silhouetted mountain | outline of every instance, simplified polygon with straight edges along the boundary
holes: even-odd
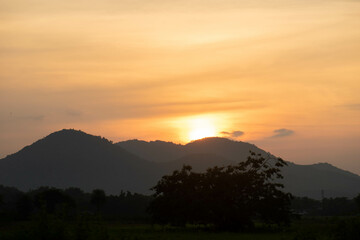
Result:
[[[81,188],[85,190],[91,190],[95,188],[101,188],[112,193],[119,193],[121,189],[139,192],[146,192],[153,184],[157,169],[155,165],[132,154],[120,147],[103,138],[90,135],[80,131],[70,130],[63,130],[58,132],[53,133],[16,153],[8,156],[0,161],[0,183],[7,186],[14,186],[20,189],[25,190],[42,186],[52,186],[62,188],[73,186]]]
[[[89,191],[95,188],[101,188],[110,193],[118,194],[122,189],[145,194],[150,193],[149,188],[155,185],[160,178],[185,164],[191,165],[197,171],[203,171],[210,167],[229,165],[246,159],[250,150],[258,153],[269,154],[253,145],[248,143],[234,141],[223,138],[207,138],[182,145],[159,141],[151,142],[132,140],[114,144],[104,138],[90,135],[80,131],[70,130],[64,130],[54,133],[24,148],[18,152],[0,160],[0,184],[26,190],[37,188],[41,186],[52,186],[61,188],[76,187]],[[284,181],[287,190],[298,196],[306,196],[314,198],[320,198],[322,189],[326,197],[353,197],[360,192],[360,176],[339,169],[329,164],[299,165],[289,162],[289,166],[283,169]]]
[[[252,151],[256,153],[260,153],[265,157],[268,153],[252,144],[244,142],[238,141],[234,141],[226,138],[214,137],[209,137],[211,138],[206,138],[188,143],[188,144],[184,145],[188,152],[195,153],[209,153],[218,155],[226,158],[234,162],[238,162],[246,160],[249,155],[249,151]]]
[[[145,142],[147,141],[131,140],[115,143],[119,146],[145,159],[155,162],[171,162],[180,158],[193,154],[214,154],[226,158],[235,162],[244,161],[248,156],[250,150],[256,152],[256,153],[267,154],[266,152],[249,143],[234,141],[226,138],[214,137],[210,137],[199,140],[193,141],[185,145],[170,143],[172,142],[155,141]]]
[[[331,197],[347,197],[354,198],[360,191],[360,176],[338,168],[326,163],[321,163],[309,165],[298,165],[291,162],[283,171],[285,188],[297,196],[307,196],[316,199],[320,199],[323,191],[324,196],[328,198]]]
[[[171,142],[167,142],[156,140],[158,141],[145,142],[147,141],[138,140],[130,140],[117,143],[117,145],[126,149],[130,152],[137,154],[141,158],[149,160],[153,162],[167,162],[172,161],[184,156],[183,150],[184,146],[179,144],[175,144]]]
[[[199,172],[203,172],[210,167],[217,166],[225,166],[233,164],[234,162],[221,156],[215,154],[209,153],[194,153],[185,156],[173,161],[169,162],[160,163],[159,165],[163,167],[164,169],[168,169],[168,173],[175,169],[180,169],[184,165],[190,165],[193,169],[195,171]]]
[[[240,161],[244,161],[248,156],[250,150],[265,156],[270,154],[252,144],[216,137],[214,138],[207,138],[191,142],[185,145],[172,144],[165,142],[128,141],[117,143],[117,145],[121,146],[137,155],[155,162],[162,162],[161,165],[166,169],[179,169],[184,163],[193,166],[195,170],[202,171],[210,167],[218,165],[219,166],[233,164]],[[324,192],[325,197],[353,197],[360,192],[360,176],[340,169],[326,163],[322,163],[310,165],[300,165],[288,162],[289,165],[283,169],[284,183],[286,190],[297,196],[305,196],[318,199],[322,196],[321,192]]]

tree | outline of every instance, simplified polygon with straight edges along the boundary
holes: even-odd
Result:
[[[100,211],[100,207],[106,202],[106,195],[104,191],[100,189],[96,189],[92,191],[91,198],[91,203],[95,205],[97,209],[98,213]]]
[[[165,176],[151,189],[155,191],[153,202],[150,205],[149,210],[155,221],[166,224],[183,225],[187,223],[206,224],[212,224],[218,228],[230,230],[237,230],[241,228],[252,226],[255,219],[263,220],[263,222],[280,224],[284,223],[288,223],[290,215],[289,207],[290,207],[291,194],[282,191],[283,185],[275,181],[283,178],[279,169],[287,164],[282,159],[269,156],[265,158],[250,151],[250,155],[247,160],[234,166],[220,167],[209,168],[205,173],[195,173],[190,166],[185,166],[179,171],[174,171],[172,175]]]
[[[35,196],[34,203],[36,207],[40,209],[44,208],[46,212],[52,214],[56,213],[57,210],[70,210],[70,208],[74,208],[75,207],[75,203],[73,199],[64,193],[62,190],[54,188],[46,188],[44,189],[40,189],[38,190],[39,192],[35,194]]]
[[[28,219],[30,215],[33,210],[33,202],[31,198],[26,194],[23,194],[16,202],[16,206],[17,212],[22,220],[24,220]]]
[[[360,211],[360,192],[354,199],[359,211]]]
[[[0,197],[0,209],[1,211],[1,206],[3,203],[3,198],[1,194]]]

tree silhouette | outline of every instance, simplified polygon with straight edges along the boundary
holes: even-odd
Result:
[[[100,208],[106,201],[106,195],[104,191],[100,189],[96,189],[92,191],[91,198],[91,203],[96,206],[98,212],[99,214]]]
[[[359,211],[360,211],[360,192],[354,199]]]
[[[26,194],[24,194],[16,201],[16,205],[17,213],[18,213],[20,218],[24,220],[28,219],[28,218],[33,210],[33,202],[31,198]]]
[[[250,155],[246,161],[234,166],[220,167],[209,168],[205,173],[193,173],[191,166],[185,166],[179,171],[174,171],[172,175],[163,177],[152,189],[155,190],[154,200],[150,205],[149,210],[155,220],[161,223],[168,223],[176,225],[183,225],[187,223],[210,224],[222,229],[233,230],[252,226],[255,218],[264,221],[262,222],[280,224],[288,222],[290,216],[289,205],[290,207],[291,194],[282,192],[283,185],[275,181],[283,177],[279,169],[287,164],[282,159],[269,156],[265,158],[250,151]]]
[[[64,207],[67,208],[71,208],[75,207],[75,203],[73,199],[64,193],[62,190],[54,188],[50,188],[46,189],[39,189],[40,192],[36,193],[34,203],[37,208],[42,209],[40,208],[45,208],[46,212],[51,214],[55,213],[56,210],[59,210]],[[64,210],[66,209],[61,209]]]
[[[0,209],[1,211],[1,207],[3,203],[3,197],[0,193]]]

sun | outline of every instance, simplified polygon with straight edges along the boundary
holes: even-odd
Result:
[[[189,140],[191,141],[204,138],[207,137],[211,137],[216,136],[216,128],[214,123],[211,119],[207,118],[196,118],[189,121]]]

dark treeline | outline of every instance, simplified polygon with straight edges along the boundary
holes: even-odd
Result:
[[[133,222],[150,222],[150,216],[147,210],[150,203],[154,197],[128,192],[122,191],[117,195],[105,195],[105,200],[100,204],[99,209],[92,200],[93,194],[85,192],[78,188],[70,188],[63,190],[47,187],[42,187],[35,190],[24,192],[12,187],[7,187],[0,185],[0,220],[31,220],[31,217],[37,214],[41,211],[42,207],[46,206],[48,212],[53,213],[57,211],[62,211],[65,207],[69,217],[74,217],[79,214],[86,213],[92,215],[100,214],[105,220],[109,220]],[[292,212],[298,215],[309,216],[353,216],[359,214],[360,204],[357,197],[353,199],[343,198],[325,198],[322,200],[317,200],[304,197],[294,197],[291,202],[291,208]],[[45,195],[47,198],[46,203],[44,199]]]
[[[106,221],[126,223],[148,223],[153,222],[153,218],[148,212],[148,208],[154,200],[154,196],[148,196],[123,191],[116,195],[107,196],[103,190],[97,189],[90,193],[85,192],[78,188],[70,188],[63,190],[55,188],[43,187],[23,193],[14,187],[5,187],[0,185],[0,240],[30,240],[41,239],[46,240],[50,239],[67,240],[79,239],[90,240],[107,240],[112,239]],[[356,216],[332,223],[336,228],[328,234],[337,235],[336,239],[359,239],[360,234],[358,230],[359,224],[360,195],[354,199],[338,198],[315,200],[304,197],[300,198],[293,198],[291,204],[291,212],[296,216]],[[309,229],[304,232],[299,230],[295,231],[296,239],[315,239],[319,231]]]
[[[48,213],[53,214],[65,214],[70,218],[75,218],[81,214],[96,215],[100,215],[105,220],[111,220],[131,222],[148,222],[150,217],[146,210],[153,197],[134,193],[121,191],[118,195],[104,195],[104,199],[99,202],[96,195],[97,191],[104,192],[101,190],[95,190],[91,193],[85,192],[78,188],[70,188],[63,190],[55,188],[45,187],[41,187],[35,190],[31,190],[27,192],[23,192],[13,187],[7,187],[0,185],[0,220],[30,220],[44,210]]]
[[[353,199],[349,199],[344,197],[334,198],[325,198],[321,200],[316,200],[306,197],[296,197],[292,200],[291,207],[294,213],[301,215],[314,216],[351,216],[358,215],[360,210],[360,202],[358,201],[360,194],[359,196]]]

